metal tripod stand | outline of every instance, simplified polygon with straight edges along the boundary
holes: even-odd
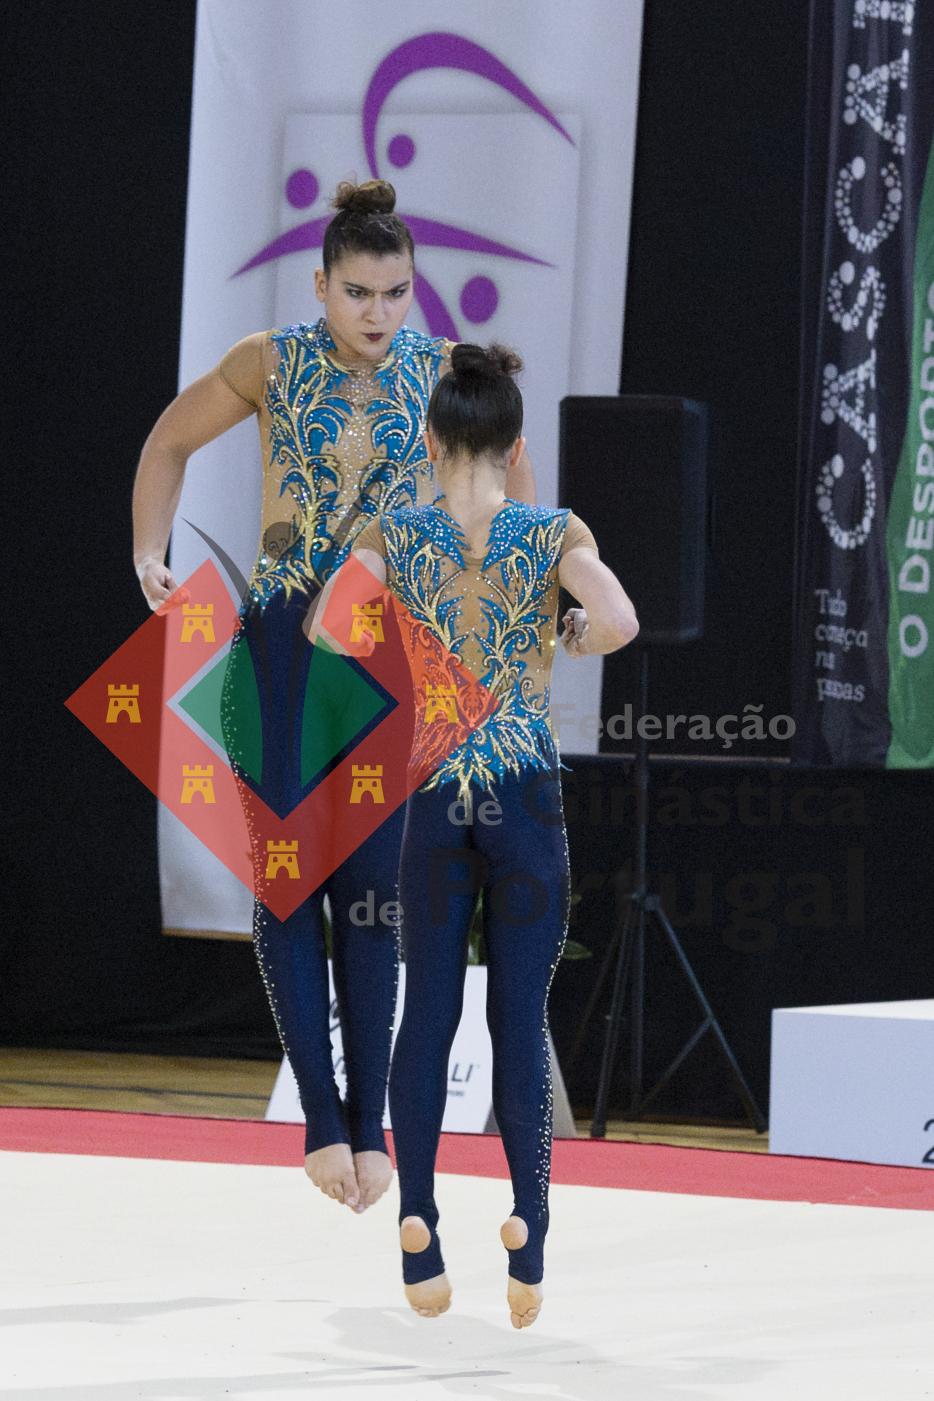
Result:
[[[575,1051],[579,1046],[598,1000],[615,951],[616,955],[613,989],[590,1137],[605,1138],[608,1101],[621,1031],[627,984],[630,983],[630,1118],[640,1119],[709,1029],[713,1033],[750,1122],[757,1132],[764,1132],[768,1125],[752,1094],[684,950],[657,897],[647,891],[646,848],[649,782],[647,740],[637,731],[634,779],[637,795],[637,837],[633,888],[623,917],[618,920],[595,987],[582,1020]],[[654,927],[666,937],[703,1015],[703,1021],[651,1089],[643,1097],[644,985],[645,937],[648,927]],[[641,647],[641,715],[648,713],[648,647]]]

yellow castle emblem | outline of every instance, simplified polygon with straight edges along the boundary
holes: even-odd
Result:
[[[215,636],[213,622],[213,604],[202,605],[186,604],[183,607],[183,620],[181,636],[181,642],[191,642],[196,632],[200,633],[205,642],[215,642]]]
[[[380,602],[361,605],[352,605],[352,619],[351,642],[362,642],[364,630],[370,631],[376,643],[385,641],[382,621],[383,606]]]
[[[121,713],[126,713],[130,723],[141,723],[141,717],[139,709],[139,685],[108,685],[108,706],[106,718],[106,723],[111,724],[117,723]]]
[[[299,879],[300,875],[298,863],[298,841],[289,842],[285,841],[277,842],[270,839],[267,843],[266,879],[275,879],[282,868],[286,871],[290,879]]]
[[[197,794],[200,794],[205,804],[212,804],[216,802],[213,786],[213,765],[208,765],[203,767],[183,765],[183,786],[180,800],[182,804],[191,804]]]
[[[374,804],[381,804],[385,802],[382,783],[383,765],[369,767],[352,765],[352,788],[350,798],[350,804],[360,804],[365,793],[371,793]]]
[[[456,688],[428,684],[427,697],[425,712],[425,723],[429,723],[435,719],[440,717],[453,724],[457,724],[456,693]]]

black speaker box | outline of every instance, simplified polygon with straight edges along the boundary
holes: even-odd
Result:
[[[565,398],[560,405],[559,503],[581,517],[594,533],[603,562],[619,577],[633,601],[640,623],[639,643],[682,644],[702,636],[707,517],[706,466],[706,405],[677,397],[632,395],[615,397],[575,396]]]

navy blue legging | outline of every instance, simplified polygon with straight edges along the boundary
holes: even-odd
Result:
[[[509,1253],[511,1276],[527,1284],[539,1283],[543,1273],[543,1249],[548,1220],[552,1106],[546,999],[566,934],[568,864],[557,772],[528,771],[497,781],[495,796],[473,790],[473,823],[460,826],[451,818],[464,815],[454,786],[413,794],[408,801],[400,873],[406,983],[404,1013],[392,1061],[389,1096],[401,1194],[400,1221],[411,1214],[422,1218],[431,1230],[431,1243],[423,1253],[403,1253],[403,1277],[409,1285],[435,1277],[444,1269],[437,1233],[438,1213],[434,1198],[434,1167],[446,1100],[449,1053],[461,1014],[469,927],[478,889],[483,889],[484,943],[488,971],[487,1016],[493,1047],[493,1106],[511,1173],[515,1213],[528,1225],[528,1244]],[[495,797],[501,812],[481,807]]]
[[[398,900],[398,868],[405,809],[399,808],[284,922],[257,900],[255,905],[254,945],[282,1044],[296,1077],[306,1122],[305,1153],[336,1143],[349,1143],[353,1151],[386,1150],[383,1122],[398,972],[398,930],[380,920],[381,906]],[[237,663],[229,665],[221,709],[227,748],[239,776],[282,818],[309,793],[315,774],[302,774],[302,742],[338,723],[344,708],[340,664],[321,681],[308,677],[312,651],[301,628],[309,603],[308,595],[294,594],[289,602],[276,595],[260,613],[254,609],[244,616],[236,648]],[[330,1037],[330,1003],[323,909],[325,894],[330,900],[334,983],[342,1031],[347,1090],[343,1103],[335,1082]]]

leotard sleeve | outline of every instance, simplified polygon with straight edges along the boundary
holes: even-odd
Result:
[[[577,548],[585,548],[593,550],[599,555],[599,550],[593,535],[589,528],[579,517],[571,513],[568,518],[563,539],[561,551],[562,556]]]
[[[217,366],[217,372],[229,388],[240,398],[258,411],[262,403],[265,389],[266,354],[268,333],[262,332],[247,337],[237,343],[226,353]]]

